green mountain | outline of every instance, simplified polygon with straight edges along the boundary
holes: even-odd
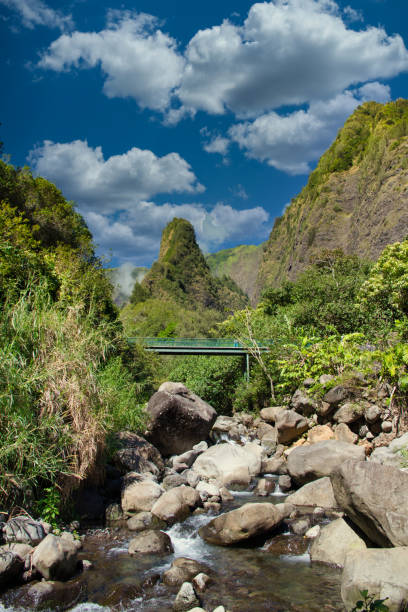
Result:
[[[231,310],[244,307],[248,299],[231,278],[215,278],[212,274],[207,262],[197,243],[193,226],[184,219],[174,218],[163,230],[158,261],[154,263],[142,281],[141,286],[146,292],[145,297],[151,297],[170,300],[189,308],[207,308],[223,311],[227,309]]]
[[[207,262],[213,275],[220,278],[224,276],[228,276],[233,279],[238,286],[248,295],[252,303],[256,290],[256,280],[259,267],[262,258],[264,245],[240,245],[234,248],[226,249],[220,251],[206,256]]]
[[[255,296],[259,296],[265,286],[277,286],[285,280],[293,280],[313,259],[316,254],[323,249],[341,249],[346,253],[372,260],[376,259],[386,245],[403,239],[408,233],[408,100],[401,99],[384,105],[373,102],[362,104],[348,119],[328,151],[324,153],[301,193],[294,199],[281,217],[277,218],[265,247],[257,278]]]

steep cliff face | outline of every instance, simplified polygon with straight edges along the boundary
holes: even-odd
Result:
[[[228,276],[233,279],[238,286],[247,294],[252,302],[256,291],[256,281],[259,267],[262,257],[264,244],[259,245],[240,245],[236,247],[219,251],[206,257],[209,266],[213,274],[218,277]]]
[[[193,226],[187,220],[175,218],[165,228],[162,235],[159,257],[145,276],[141,284],[150,297],[170,299],[189,307],[202,307],[220,310],[243,307],[246,302],[246,297],[231,279],[219,279],[214,277],[196,241]]]
[[[408,100],[401,99],[385,105],[369,102],[359,107],[349,118],[328,151],[321,158],[317,167],[311,174],[307,184],[300,194],[294,199],[281,217],[276,219],[274,227],[266,244],[257,279],[255,294],[257,298],[265,286],[278,286],[284,279],[293,279],[309,264],[312,257],[322,249],[341,248],[345,253],[375,260],[387,244],[404,239],[408,233]]]

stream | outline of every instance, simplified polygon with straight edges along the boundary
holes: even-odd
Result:
[[[191,516],[182,523],[173,526],[167,530],[173,542],[174,553],[167,556],[147,555],[132,557],[127,553],[128,543],[135,535],[125,530],[94,529],[87,532],[80,558],[90,560],[94,567],[65,583],[57,583],[58,587],[49,599],[40,606],[38,596],[33,594],[32,583],[7,592],[0,600],[0,612],[37,609],[79,612],[93,612],[109,610],[155,612],[171,612],[177,590],[160,583],[159,577],[176,557],[188,557],[203,563],[212,580],[211,584],[200,597],[202,607],[210,611],[222,604],[230,612],[262,611],[279,612],[340,612],[344,610],[340,595],[341,571],[324,565],[311,564],[307,550],[309,540],[284,532],[265,542],[264,540],[250,546],[219,547],[208,544],[198,536],[198,528],[212,519],[215,515],[199,514]],[[248,502],[279,503],[286,497],[278,490],[269,497],[256,497],[250,491],[232,492],[235,500],[223,506],[223,513]]]

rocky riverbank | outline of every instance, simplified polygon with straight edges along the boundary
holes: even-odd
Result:
[[[342,567],[341,596],[347,610],[351,610],[363,588],[385,599],[390,610],[398,610],[408,598],[408,583],[403,570],[408,559],[408,475],[403,469],[404,451],[408,446],[408,435],[396,436],[397,418],[389,408],[390,389],[384,384],[374,391],[360,380],[360,384],[332,386],[318,401],[308,391],[313,381],[306,381],[294,395],[289,405],[264,408],[258,418],[242,413],[231,417],[217,416],[213,408],[178,383],[165,383],[149,402],[150,423],[145,438],[128,431],[116,436],[116,446],[103,490],[86,490],[77,501],[83,522],[104,519],[109,531],[102,536],[108,541],[115,532],[131,563],[136,562],[146,575],[128,596],[121,588],[108,602],[110,610],[150,588],[166,589],[168,610],[214,609],[215,604],[231,604],[219,588],[219,601],[213,602],[219,577],[209,563],[173,553],[175,548],[174,531],[180,524],[193,524],[205,546],[230,548],[233,556],[238,547],[258,551],[260,546],[264,556],[307,554],[314,567]],[[71,533],[53,534],[49,525],[24,517],[5,518],[2,531],[5,542],[0,551],[0,587],[6,590],[19,584],[31,583],[22,588],[30,609],[43,609],[46,601],[55,601],[48,609],[67,609],[57,603],[64,590],[62,584],[85,583],[79,576],[92,565],[80,551],[83,542]],[[248,493],[248,502],[236,507],[236,497],[246,498],[240,491]],[[6,593],[6,602],[13,602],[18,589]],[[80,590],[78,601],[87,601],[86,594]],[[159,571],[152,577],[151,568],[159,563]],[[230,609],[246,610],[245,606]],[[163,568],[160,559],[167,560]]]

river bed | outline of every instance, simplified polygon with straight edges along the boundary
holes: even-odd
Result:
[[[277,612],[340,612],[344,610],[340,595],[340,571],[323,565],[311,564],[307,550],[307,541],[286,531],[275,537],[271,548],[264,540],[250,546],[224,547],[211,546],[198,536],[198,528],[212,519],[214,515],[200,514],[191,516],[187,520],[168,529],[175,550],[173,554],[166,556],[151,555],[132,557],[127,552],[128,545],[134,534],[128,531],[113,531],[98,529],[88,531],[80,557],[92,561],[93,567],[66,583],[59,583],[53,598],[41,606],[42,610],[69,610],[77,612],[94,612],[106,610],[156,612],[171,612],[177,589],[171,589],[160,582],[160,576],[176,557],[188,557],[201,562],[207,567],[213,582],[200,597],[203,608],[209,611],[222,604],[230,612],[264,611]],[[37,609],[31,584],[7,592],[0,601],[0,612]],[[234,493],[234,501],[223,507],[224,512],[248,502],[281,502],[285,498],[279,491],[270,497],[256,497],[249,491]]]

